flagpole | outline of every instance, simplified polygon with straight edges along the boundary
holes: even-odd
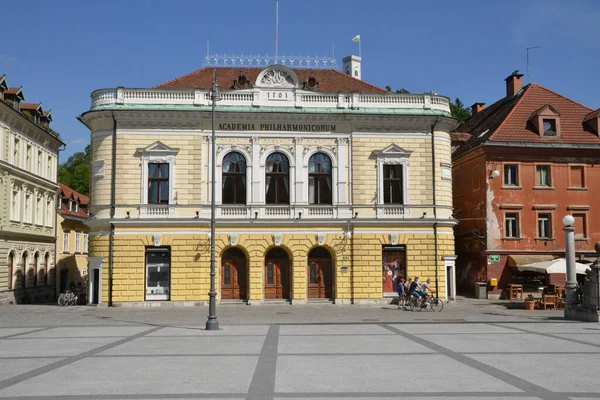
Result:
[[[276,29],[275,48],[275,64],[279,63],[278,62],[278,0],[276,0]]]

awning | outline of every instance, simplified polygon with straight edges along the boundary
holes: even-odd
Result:
[[[551,261],[557,257],[553,255],[541,255],[508,255],[507,266],[512,267],[517,267],[523,265],[529,264],[546,261]]]

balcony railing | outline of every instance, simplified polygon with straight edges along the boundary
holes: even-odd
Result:
[[[221,92],[219,106],[247,106],[258,107],[262,106],[303,108],[301,107],[322,108],[357,109],[363,108],[376,109],[430,109],[450,113],[450,98],[431,93],[419,94],[371,93],[367,94],[347,93],[308,93],[295,89],[290,89],[290,95],[288,101],[276,102],[270,101],[261,95],[261,88]],[[110,105],[180,105],[209,106],[211,103],[209,91],[197,89],[140,89],[117,88],[96,90],[92,94],[91,108]]]
[[[140,214],[140,218],[167,218],[175,216],[175,206],[173,205],[152,204],[150,205],[139,205]]]

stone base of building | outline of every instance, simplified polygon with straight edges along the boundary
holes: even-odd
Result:
[[[23,304],[42,304],[55,303],[56,299],[54,291],[52,287],[40,287],[36,288],[20,289],[0,292],[0,305]]]
[[[580,306],[576,306],[574,307],[565,307],[564,312],[565,318],[569,320],[573,320],[589,322],[600,322],[600,311],[586,307]]]

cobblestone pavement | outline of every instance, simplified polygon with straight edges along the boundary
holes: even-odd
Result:
[[[600,324],[564,321],[562,311],[528,311],[510,308],[508,302],[465,299],[446,306],[441,313],[402,311],[391,305],[353,306],[313,304],[299,306],[271,305],[256,306],[222,305],[217,308],[221,330],[204,331],[208,308],[202,307],[116,308],[34,306],[0,306],[0,398],[23,399],[364,399],[600,399],[600,385],[596,368],[600,363]]]

